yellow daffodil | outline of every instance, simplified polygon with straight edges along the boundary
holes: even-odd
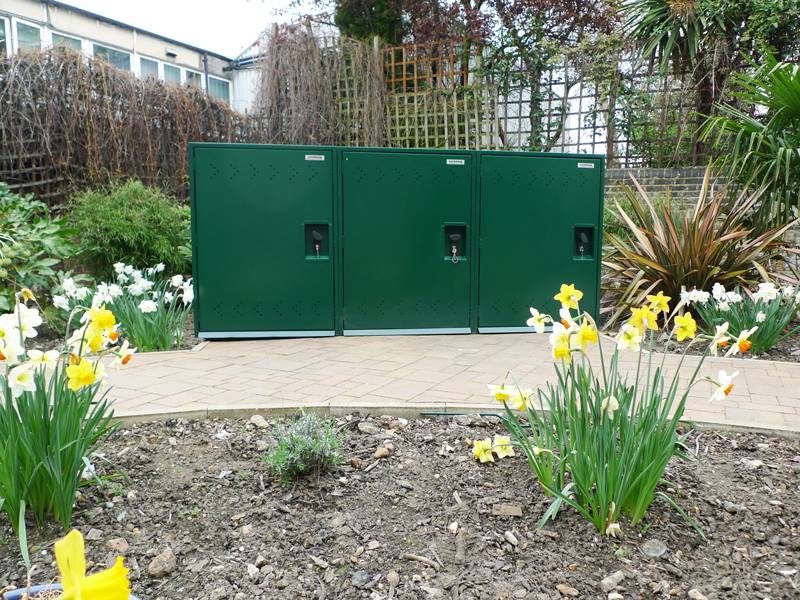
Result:
[[[541,313],[531,306],[530,311],[531,316],[526,323],[528,327],[533,327],[537,333],[543,333],[545,329],[546,324],[552,321],[552,318],[548,315]]]
[[[583,298],[583,292],[575,288],[574,284],[562,284],[560,287],[560,292],[554,296],[554,299],[560,302],[563,308],[572,309],[578,309],[578,302]]]
[[[505,384],[499,385],[491,385],[491,384],[487,386],[490,394],[493,398],[499,402],[508,402],[511,398],[514,393],[514,389],[511,387],[506,387]]]
[[[617,349],[628,349],[634,351],[639,351],[642,338],[642,334],[639,328],[628,323],[624,324],[619,333],[617,339]]]
[[[687,338],[694,339],[697,331],[697,324],[690,312],[687,312],[683,315],[679,315],[675,317],[675,332],[677,341],[682,342]]]
[[[490,462],[494,462],[494,458],[492,448],[492,442],[490,438],[486,438],[482,440],[475,440],[473,443],[473,448],[472,453],[474,457],[482,463]]]
[[[554,323],[552,332],[549,337],[549,342],[552,347],[552,355],[555,360],[560,360],[566,362],[571,361],[571,339],[572,333],[560,323]]]
[[[631,317],[628,322],[639,329],[642,334],[647,330],[658,330],[657,317],[657,313],[647,306],[641,306],[643,307],[631,309]]]
[[[530,405],[530,399],[533,391],[529,389],[516,389],[514,393],[508,401],[508,405],[514,410],[523,411]]]
[[[650,303],[649,308],[657,314],[662,313],[669,314],[669,304],[671,297],[664,295],[662,291],[660,291],[654,295],[647,295],[647,301]]]
[[[615,396],[610,395],[604,399],[601,405],[601,412],[607,414],[609,420],[613,420],[614,416],[614,412],[619,409],[619,403]]]
[[[91,308],[89,311],[89,321],[92,327],[102,332],[106,332],[112,329],[116,323],[116,318],[112,311],[105,308],[105,305],[98,308]]]
[[[57,564],[61,577],[63,592],[56,600],[128,600],[131,590],[128,575],[128,570],[124,566],[122,557],[118,557],[113,567],[86,577],[86,564],[83,538],[78,531],[72,530],[62,539],[55,543],[55,555]]]
[[[717,379],[709,379],[714,386],[714,390],[710,399],[710,401],[724,400],[733,390],[733,379],[738,376],[739,372],[737,371],[729,375],[725,370],[720,370],[718,373]]]
[[[584,318],[576,334],[577,345],[584,351],[589,343],[598,343],[598,332],[595,327],[588,319]]]
[[[32,291],[28,288],[24,286],[19,293],[20,298],[25,302],[30,301],[34,301],[36,300],[35,296]]]
[[[496,434],[493,441],[493,450],[498,458],[512,457],[515,456],[513,446],[511,443],[510,437]]]
[[[750,329],[741,331],[737,337],[734,343],[725,355],[726,357],[734,355],[740,352],[743,354],[749,351],[752,347],[752,343],[749,339],[754,332],[758,330],[758,325]]]
[[[96,382],[98,378],[94,365],[84,358],[80,358],[78,362],[67,367],[66,372],[68,379],[68,388],[74,391],[77,391]]]

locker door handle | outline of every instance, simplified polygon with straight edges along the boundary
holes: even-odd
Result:
[[[457,264],[467,259],[467,247],[466,243],[467,231],[467,226],[464,224],[446,224],[444,226],[444,237],[445,259],[453,264]]]

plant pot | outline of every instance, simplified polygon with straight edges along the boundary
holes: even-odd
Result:
[[[31,594],[35,595],[38,592],[50,590],[61,590],[60,584],[53,584],[47,585],[32,586],[30,589]],[[4,593],[3,597],[7,600],[20,600],[25,592],[25,589],[19,589]],[[138,600],[135,596],[131,595],[128,600]]]

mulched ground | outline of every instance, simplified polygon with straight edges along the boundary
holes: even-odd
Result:
[[[503,427],[494,420],[475,417],[410,420],[350,417],[338,420],[346,434],[345,465],[287,487],[273,481],[260,458],[272,441],[272,427],[260,428],[242,420],[171,421],[122,428],[101,449],[107,461],[95,460],[105,485],[86,488],[78,506],[74,524],[86,535],[89,554],[95,568],[109,563],[117,552],[123,552],[131,569],[134,593],[144,600],[285,598],[346,599],[501,599],[616,598],[800,598],[800,442],[753,433],[692,432],[686,444],[696,460],[673,460],[666,475],[673,497],[701,523],[709,539],[705,543],[672,508],[657,499],[644,523],[634,528],[624,522],[621,540],[604,538],[568,508],[541,531],[535,526],[548,504],[521,456],[482,466],[471,459],[468,440],[490,436]],[[24,572],[10,527],[0,520],[0,586],[21,583]],[[29,535],[40,582],[55,577],[51,544],[60,532],[32,528]],[[644,547],[661,541],[667,549],[659,559],[645,556]],[[373,460],[374,450],[389,443],[393,449],[388,459]]]

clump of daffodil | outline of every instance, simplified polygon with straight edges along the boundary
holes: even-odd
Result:
[[[631,309],[631,316],[628,323],[639,329],[643,335],[648,330],[658,331],[657,314],[650,306],[645,305],[641,307]]]
[[[110,568],[88,576],[86,574],[86,563],[83,536],[76,530],[72,530],[62,539],[55,543],[55,555],[58,568],[60,573],[63,592],[56,600],[128,600],[131,592],[128,570],[124,566],[122,557],[117,557],[115,564]]]

